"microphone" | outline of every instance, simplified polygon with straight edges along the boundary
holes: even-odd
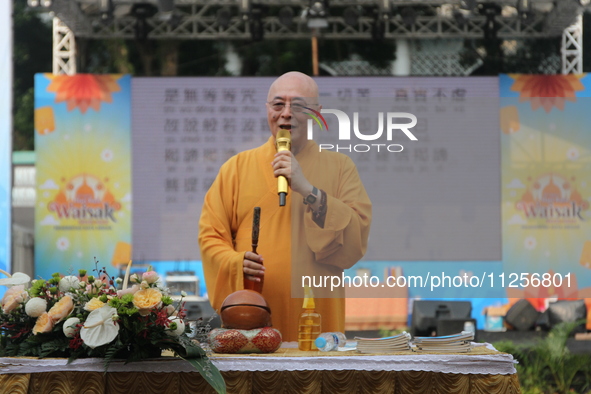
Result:
[[[291,134],[289,130],[280,129],[276,136],[276,147],[278,152],[285,151],[289,151],[291,147]],[[286,202],[286,198],[288,191],[288,182],[285,176],[280,175],[278,178],[278,186],[279,202],[279,206],[284,206]]]

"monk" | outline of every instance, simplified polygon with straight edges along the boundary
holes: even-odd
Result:
[[[371,203],[352,160],[344,154],[328,151],[320,151],[316,142],[307,139],[307,116],[303,111],[303,107],[321,110],[318,100],[318,88],[313,78],[298,72],[289,72],[276,79],[270,87],[266,104],[268,123],[271,135],[266,143],[257,148],[239,153],[223,164],[216,179],[205,196],[199,227],[199,240],[208,294],[213,307],[218,312],[223,301],[228,294],[244,288],[245,281],[259,281],[264,277],[263,295],[270,305],[273,326],[281,332],[284,341],[296,341],[298,334],[298,319],[302,309],[303,297],[302,276],[342,276],[343,269],[349,268],[362,258],[366,250],[371,219]],[[316,311],[322,315],[322,331],[344,331],[345,310],[344,289],[313,288],[316,298]],[[253,209],[261,206],[260,232],[257,253],[252,253],[251,240]],[[291,151],[276,152],[275,137],[281,128],[291,133]],[[285,206],[280,207],[277,191],[277,178],[281,175],[287,178],[290,187]]]

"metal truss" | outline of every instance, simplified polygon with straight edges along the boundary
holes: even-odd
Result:
[[[61,74],[72,75],[76,74],[76,54],[75,37],[71,30],[58,18],[54,16],[53,21],[53,63],[52,70],[53,74]]]
[[[309,39],[313,36],[334,40],[405,39],[415,40],[428,39],[474,39],[495,37],[506,40],[562,36],[562,73],[582,73],[582,38],[581,13],[590,0],[331,0],[325,15],[312,15],[311,0],[44,0],[42,10],[53,12],[54,18],[53,73],[75,74],[76,70],[74,36],[95,39],[147,39],[164,40],[175,39],[196,40]],[[442,75],[467,74],[470,70],[459,70],[457,55],[431,53],[424,59],[414,59],[440,67],[435,72]],[[347,18],[347,10],[355,10],[355,19]],[[431,69],[415,70],[419,74],[433,72]],[[322,20],[322,28],[313,27],[318,20]],[[322,5],[329,4],[324,0],[316,0]],[[281,12],[289,9],[287,18]]]
[[[572,25],[565,29],[562,38],[561,54],[562,56],[562,73],[565,74],[573,74],[571,73],[579,74],[583,72],[583,62],[582,57],[583,53],[582,40],[582,31],[583,27],[582,22],[582,16],[578,16],[576,22]]]
[[[157,0],[54,0],[50,9],[71,28],[76,36],[101,39],[116,38],[131,39],[140,37],[151,39],[194,39],[217,40],[224,39],[251,40],[256,33],[260,39],[309,39],[315,32],[310,26],[309,1],[305,0],[174,0],[174,11],[160,11]],[[501,39],[517,39],[559,36],[565,28],[572,24],[583,8],[577,0],[528,0],[539,9],[519,10],[516,4],[517,0],[462,1],[458,0],[440,1],[429,0],[411,1],[387,0],[331,0],[326,18],[326,27],[315,31],[318,36],[328,39],[386,39],[481,38],[490,33]],[[289,6],[293,16],[287,24],[279,15],[279,10]],[[353,22],[342,13],[347,8],[356,10],[359,14]],[[132,15],[140,4],[152,12]],[[413,14],[409,17],[404,15],[404,9],[413,9]],[[452,7],[453,12],[442,12],[442,6]],[[226,18],[223,22],[219,16],[222,9],[226,12]],[[497,8],[493,16],[482,11]],[[512,8],[515,12],[506,12],[507,8]]]

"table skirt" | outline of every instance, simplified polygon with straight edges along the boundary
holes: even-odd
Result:
[[[400,371],[311,370],[307,371],[222,371],[229,393],[299,393],[388,393],[397,394],[420,393],[430,394],[440,393],[485,394],[508,393],[521,393],[517,375],[457,374],[427,372],[423,371]],[[30,374],[0,374],[0,387],[2,393],[20,394],[39,394],[43,393],[62,394],[78,393],[91,394],[116,393],[135,394],[155,393],[160,394],[178,394],[215,393],[197,372],[164,373],[148,372],[108,372],[55,371]]]

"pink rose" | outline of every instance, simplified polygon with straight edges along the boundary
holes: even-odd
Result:
[[[153,271],[148,271],[142,274],[142,280],[145,280],[148,284],[152,284],[156,282],[159,278],[157,272]]]
[[[9,313],[28,298],[28,293],[24,289],[24,285],[11,286],[6,292],[1,302],[3,313]]]

